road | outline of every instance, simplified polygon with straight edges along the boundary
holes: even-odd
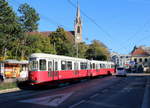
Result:
[[[30,90],[22,90],[14,92],[2,94],[0,94],[0,102],[1,108],[14,108],[18,107],[25,108],[150,108],[150,103],[149,105],[150,97],[150,76],[137,75],[130,75],[126,77],[121,77],[109,76],[101,78],[98,78],[90,80],[82,80],[81,82],[60,87],[55,88]]]

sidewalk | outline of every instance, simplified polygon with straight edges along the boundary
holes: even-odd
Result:
[[[8,89],[0,90],[0,94],[12,92],[19,91],[21,90],[18,88],[10,88],[12,89]]]

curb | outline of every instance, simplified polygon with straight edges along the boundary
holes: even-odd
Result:
[[[14,88],[10,89],[0,90],[0,94],[12,92],[19,91],[21,90],[18,88]]]

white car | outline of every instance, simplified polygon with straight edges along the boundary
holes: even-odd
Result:
[[[118,67],[116,70],[116,76],[126,76],[127,74],[125,68],[121,67]]]

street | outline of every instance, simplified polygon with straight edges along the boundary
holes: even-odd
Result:
[[[17,108],[15,107],[28,108],[59,108],[148,108],[150,107],[148,102],[150,101],[150,76],[146,75],[136,75],[132,74],[134,75],[129,75],[126,77],[119,77],[113,76],[101,77],[93,79],[83,80],[81,82],[60,87],[46,89],[28,90],[22,90],[14,92],[0,94],[0,100],[1,108]]]

